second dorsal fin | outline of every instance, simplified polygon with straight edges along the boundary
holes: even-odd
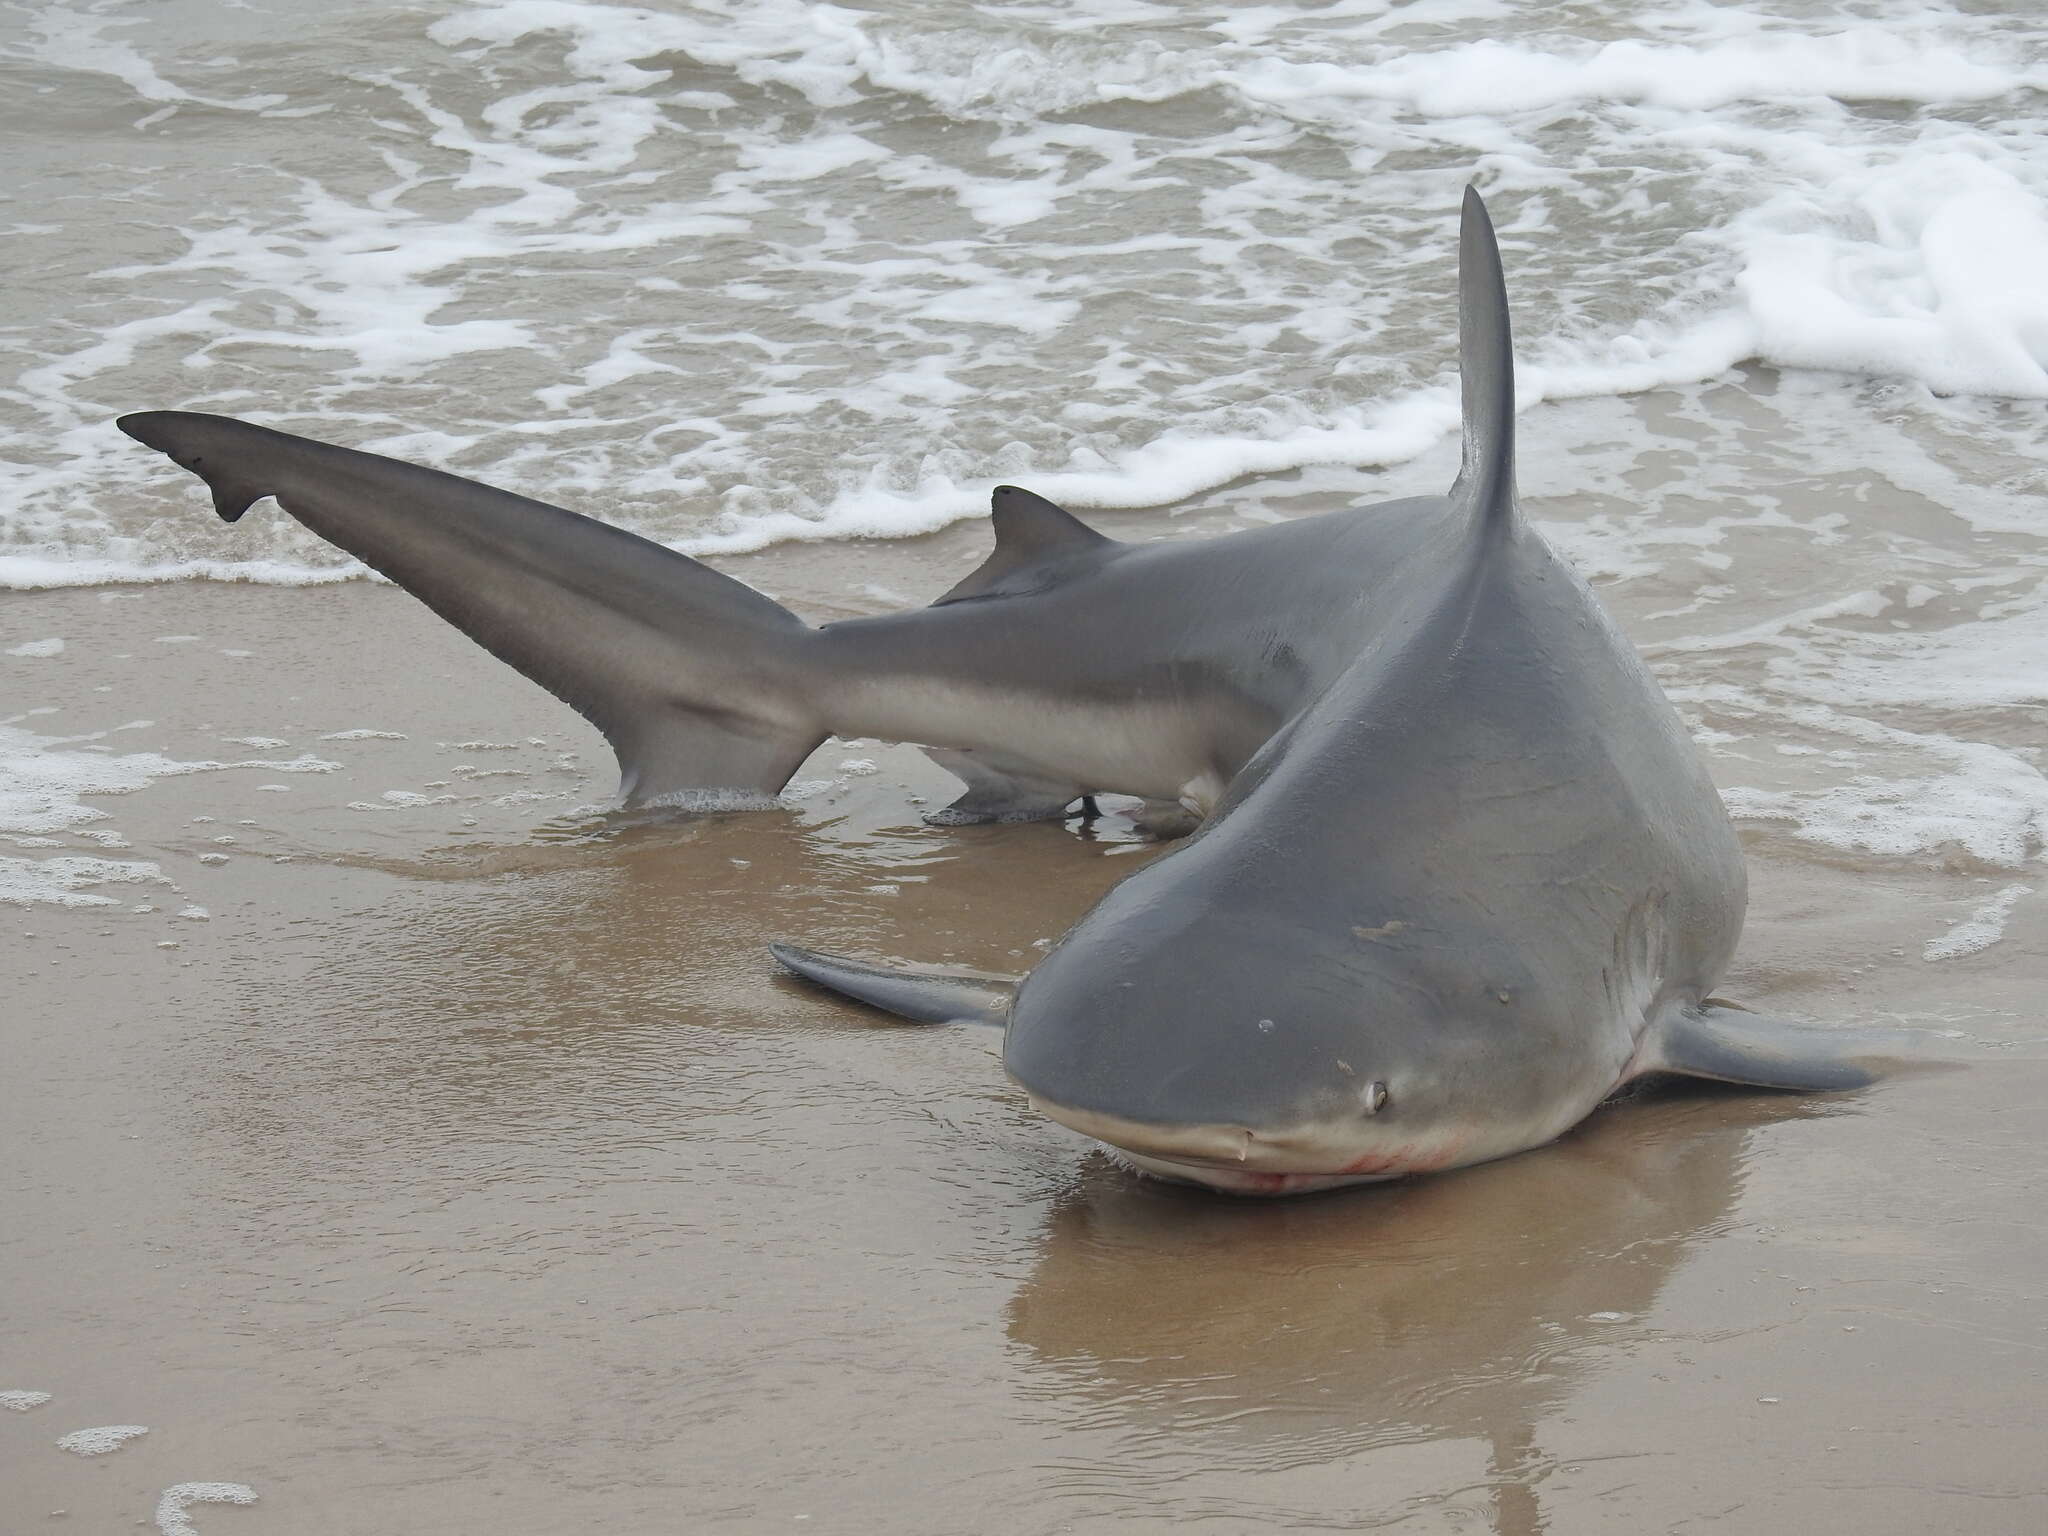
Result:
[[[1037,578],[1068,558],[1107,547],[1115,543],[1052,502],[1015,486],[998,486],[991,496],[991,520],[996,542],[994,550],[982,564],[932,605],[936,606],[973,597],[1008,595],[1036,589],[1045,583]]]

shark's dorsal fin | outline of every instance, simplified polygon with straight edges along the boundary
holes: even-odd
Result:
[[[1088,527],[1066,510],[1031,492],[1012,486],[998,486],[992,494],[990,509],[996,548],[979,567],[931,605],[935,606],[974,597],[1013,595],[1041,588],[1051,568],[1074,556],[1094,552],[1116,542]]]
[[[1463,425],[1463,450],[1460,470],[1450,498],[1469,507],[1475,533],[1490,533],[1511,526],[1516,512],[1514,465],[1515,388],[1510,317],[1498,247],[1488,212],[1476,189],[1468,186],[1464,196],[1459,249],[1460,370]]]

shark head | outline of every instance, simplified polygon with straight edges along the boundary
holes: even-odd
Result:
[[[1589,1074],[1582,1069],[1586,1032],[1547,1017],[1545,978],[1489,936],[1438,908],[1361,924],[1345,907],[1318,907],[1222,870],[1212,883],[1198,848],[1188,848],[1121,886],[1024,980],[1009,1010],[1004,1065],[1044,1116],[1100,1142],[1148,1174],[1242,1194],[1289,1194],[1463,1166],[1549,1141],[1586,1112]],[[1627,1051],[1619,1036],[1610,1049],[1617,1073]]]

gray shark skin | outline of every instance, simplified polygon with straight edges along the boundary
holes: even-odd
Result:
[[[1372,631],[1380,594],[1427,531],[1426,501],[1400,502],[1193,543],[1127,544],[1104,537],[1033,493],[1005,485],[991,498],[996,549],[981,567],[926,609],[811,628],[763,594],[667,548],[593,519],[451,475],[209,414],[149,411],[119,418],[120,429],[207,480],[220,516],[231,523],[266,495],[309,528],[386,576],[596,724],[620,759],[622,803],[718,810],[768,804],[814,747],[831,735],[917,742],[969,787],[932,821],[954,823],[1048,818],[1095,790],[1140,795],[1161,809],[1205,812],[1276,729],[1341,675]]]
[[[1354,514],[1367,610],[1343,616],[1351,657],[1232,777],[1200,832],[1111,891],[1002,1002],[981,982],[892,973],[886,990],[859,964],[778,945],[776,956],[803,976],[906,1017],[1005,1023],[1004,1065],[1039,1110],[1157,1176],[1244,1194],[1297,1193],[1479,1163],[1551,1141],[1631,1080],[1663,1072],[1812,1092],[1865,1086],[1907,1046],[1897,1032],[1818,1030],[1760,1016],[1709,997],[1740,937],[1747,879],[1734,829],[1680,720],[1588,588],[1523,517],[1514,494],[1512,348],[1498,250],[1482,202],[1468,191],[1460,247],[1464,459],[1451,493]]]
[[[745,585],[626,531],[473,481],[217,416],[155,411],[120,418],[121,430],[203,477],[228,522],[262,496],[398,584],[593,721],[619,756],[623,802],[716,810],[766,802],[827,735],[918,742],[968,786],[938,821],[1040,819],[1098,790],[1208,816],[1195,838],[1112,891],[1016,989],[775,946],[792,971],[910,1020],[1006,1022],[1005,1066],[1046,1115],[1108,1143],[1149,1173],[1241,1193],[1287,1193],[1476,1162],[1551,1140],[1630,1078],[1661,1070],[1808,1091],[1866,1084],[1895,1042],[1865,1033],[1804,1029],[1708,1001],[1742,925],[1745,873],[1727,816],[1675,714],[1589,591],[1522,517],[1513,492],[1513,361],[1498,254],[1483,204],[1468,191],[1460,252],[1464,461],[1453,490],[1192,543],[1119,544],[1027,491],[1002,486],[992,498],[993,554],[929,609],[813,627]]]

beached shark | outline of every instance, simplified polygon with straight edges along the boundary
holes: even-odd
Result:
[[[590,719],[618,753],[624,801],[714,808],[770,798],[828,735],[919,742],[968,785],[946,820],[1048,817],[1094,791],[1122,792],[1205,818],[1196,835],[1113,890],[1017,985],[893,969],[782,945],[774,953],[803,976],[908,1019],[1002,1022],[1005,1066],[1039,1109],[1157,1175],[1242,1193],[1290,1193],[1475,1163],[1548,1142],[1633,1078],[1668,1072],[1804,1091],[1862,1086],[1895,1051],[1892,1035],[1801,1027],[1709,998],[1741,931],[1747,880],[1733,829],[1683,724],[1584,582],[1548,547],[1515,498],[1513,353],[1499,251],[1482,201],[1468,190],[1459,245],[1463,465],[1447,497],[1411,498],[1196,542],[1118,543],[1015,487],[994,493],[995,552],[928,609],[813,627],[747,586],[622,529],[447,474],[210,415],[157,411],[121,418],[121,429],[203,477],[229,522],[262,496],[387,576]]]

